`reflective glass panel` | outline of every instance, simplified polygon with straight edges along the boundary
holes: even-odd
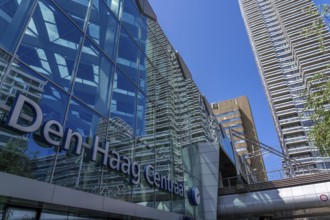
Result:
[[[3,219],[8,220],[36,220],[37,218],[37,211],[32,209],[28,209],[12,207],[9,207],[6,211],[5,218]]]
[[[110,58],[114,59],[115,57],[116,48],[118,36],[119,24],[116,18],[112,14],[109,9],[102,0],[94,0],[88,25],[88,29],[87,33],[93,40],[99,44],[99,45],[105,52]]]
[[[108,116],[109,110],[110,104],[109,106],[111,88],[113,72],[114,69],[112,64],[109,59],[104,56],[90,40],[86,39],[84,45],[81,56],[77,73],[75,79],[74,91],[74,95],[83,101],[89,106],[105,116]]]
[[[140,13],[137,5],[135,0],[134,1],[130,0],[125,0],[123,5],[122,22],[125,27],[128,31],[133,37],[136,41],[138,44],[139,42],[139,33],[141,20],[140,17]]]
[[[55,0],[56,3],[65,11],[67,15],[71,17],[72,20],[82,29],[83,29],[89,3],[89,0]]]
[[[3,78],[9,64],[9,63],[11,56],[4,51],[0,49],[0,82],[1,82]],[[4,100],[2,99],[6,99],[6,97],[3,97],[1,94],[0,99],[0,103]],[[1,109],[0,111],[1,113]]]
[[[67,220],[68,218],[68,214],[66,213],[62,213],[53,211],[43,210],[43,213],[42,211],[40,219],[45,220]]]
[[[147,56],[145,55],[147,51],[146,52],[147,44],[147,19],[144,17],[142,17],[141,36],[140,46],[141,48],[139,62],[139,88],[147,94],[147,90],[146,89],[147,85],[146,81],[147,61]]]
[[[233,148],[231,143],[225,132],[223,128],[221,128],[221,134],[219,136],[219,140],[220,146],[226,153],[229,158],[233,163],[234,164],[236,164],[234,156]]]
[[[106,120],[98,115],[75,99],[71,99],[67,120],[65,124],[65,130],[71,129],[74,132],[80,133],[81,141],[81,145],[77,144],[79,143],[77,136],[64,135],[68,137],[68,151],[62,149],[58,156],[53,179],[54,184],[60,185],[81,190],[92,193],[98,194],[100,185],[100,157],[98,157],[96,162],[91,161],[91,147],[93,142],[95,141],[97,146],[103,147],[107,131],[104,125]],[[95,135],[99,136],[99,141],[95,140]],[[77,153],[77,148],[79,152]]]
[[[201,164],[201,158],[198,145],[194,144],[189,144],[191,145],[187,145],[183,146],[182,151],[182,158],[184,171],[183,176],[184,174],[184,182],[185,186],[194,186],[199,188],[200,192],[200,194],[202,194],[201,177],[201,171],[203,164]],[[192,206],[192,205],[187,195],[183,201],[179,199],[178,198],[176,202],[175,200],[175,204],[179,204],[178,203],[185,206],[185,215],[199,216],[199,218],[203,218],[204,213],[203,212],[203,206]],[[186,193],[189,188],[187,189],[186,187]],[[201,198],[203,198],[203,195],[201,195]],[[206,178],[205,175],[204,178]]]
[[[60,124],[64,122],[65,111],[68,100],[68,95],[35,73],[27,67],[19,63],[14,63],[10,68],[9,75],[4,79],[4,83],[1,89],[1,95],[4,106],[6,110],[3,120],[8,119],[8,110],[13,107],[14,98],[19,94],[30,99],[40,107],[42,113],[38,115],[32,108],[24,104],[19,118],[16,123],[21,126],[29,126],[34,123],[32,118],[42,117],[44,123],[49,120],[57,120]],[[0,157],[6,159],[0,159],[1,163],[0,170],[6,172],[35,179],[42,181],[49,181],[56,152],[56,148],[51,145],[42,137],[40,128],[33,133],[25,133],[7,126],[0,128],[0,132],[1,148]]]
[[[144,16],[142,16],[141,19],[141,35],[140,42],[141,50],[146,53],[146,47],[147,41],[146,43],[148,36],[148,31],[147,18]]]
[[[122,12],[122,8],[123,0],[104,0],[113,13],[114,13],[120,20]]]
[[[127,74],[132,81],[137,84],[138,76],[138,62],[139,50],[137,45],[124,29],[121,29],[119,45],[118,52],[117,62],[121,70],[126,74]]]
[[[133,136],[135,135],[135,123],[136,101],[136,96],[137,90],[135,86],[131,83],[125,75],[118,70],[117,69],[114,78],[113,87],[113,91],[111,105],[111,116],[110,114],[112,120],[116,119],[121,121],[122,126],[126,127],[127,132]]]
[[[145,59],[145,63],[144,61],[145,67],[145,72],[140,73],[140,89],[146,93],[148,98],[148,99],[152,100],[152,104],[156,109],[156,103],[155,101],[156,97],[155,92],[156,86],[156,82],[157,70],[153,67],[152,63]],[[145,76],[143,75],[144,73],[145,75]],[[145,81],[142,80],[146,79],[145,80]]]
[[[156,133],[155,158],[155,172],[159,173],[162,176],[169,177],[169,179],[174,180],[172,175],[173,171],[173,165],[171,147],[171,137],[169,136],[157,135]],[[159,209],[170,211],[171,209],[171,203],[173,195],[170,192],[158,189],[155,189],[156,193],[155,194],[156,199],[155,200],[160,202],[156,202],[156,207]],[[167,184],[165,180],[165,185]]]
[[[147,72],[146,74],[147,68],[147,56],[146,58],[145,54],[141,53],[140,57],[139,68],[139,88],[147,94],[147,77],[146,79]]]
[[[147,117],[146,112],[149,110],[149,111],[152,109],[148,109],[146,108],[148,107],[150,108],[151,106],[147,106],[147,101],[145,96],[140,93],[138,95],[138,99],[136,115],[136,135],[139,136],[144,136],[146,133],[146,126],[147,120],[146,122]],[[153,113],[147,112],[151,114]]]
[[[32,68],[41,73],[67,90],[69,90],[71,85],[73,68],[77,54],[78,54],[79,43],[81,42],[82,34],[71,21],[64,16],[57,7],[50,2],[45,0],[41,0],[36,8],[32,18],[29,23],[22,42],[17,53],[18,57]]]
[[[4,214],[4,210],[6,199],[2,197],[0,197],[0,219],[3,219]]]
[[[138,182],[141,177],[137,171],[141,171],[141,167],[137,166],[134,168],[130,168],[131,175],[123,173],[122,170],[118,172],[117,170],[110,166],[110,159],[117,160],[120,156],[121,160],[121,168],[124,163],[126,167],[131,167],[134,160],[133,154],[134,150],[135,141],[133,135],[133,129],[123,120],[121,115],[117,115],[114,113],[109,121],[105,121],[101,127],[100,125],[100,130],[107,128],[108,132],[106,139],[110,145],[111,152],[109,154],[109,163],[103,167],[101,175],[100,194],[109,197],[119,199],[126,201],[131,201],[133,181]],[[116,162],[112,162],[111,164],[116,164]]]
[[[138,100],[137,123],[137,133],[136,144],[134,154],[134,160],[141,165],[141,169],[147,165],[155,166],[155,160],[156,156],[155,151],[155,113],[154,106],[144,97],[140,93]],[[146,182],[146,181],[142,174],[141,179],[141,184],[135,185],[133,187],[133,202],[150,207],[155,207],[154,197],[155,195],[155,187]],[[145,107],[145,114],[141,110]]]
[[[131,169],[132,163],[134,160],[133,156],[134,148],[134,138],[130,135],[122,124],[122,121],[115,119],[110,121],[108,125],[109,131],[108,140],[110,144],[111,154],[110,152],[109,158],[117,158],[121,157],[121,167],[123,163],[128,164],[132,173],[132,175],[125,174],[121,171],[118,171],[109,167],[109,165],[103,167],[101,175],[102,175],[100,187],[100,194],[104,196],[131,202],[132,200],[132,186],[133,188],[132,180],[137,181],[142,178],[139,174],[141,174],[143,170],[141,166],[139,166],[140,173],[139,173],[137,168]]]
[[[10,51],[14,51],[16,47],[21,35],[28,20],[34,5],[34,0],[27,1],[17,0],[12,0],[8,1],[1,1],[0,6],[0,28],[2,32],[0,36],[0,46]]]

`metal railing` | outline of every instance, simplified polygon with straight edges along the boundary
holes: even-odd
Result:
[[[326,173],[330,174],[330,170],[328,169],[322,169],[311,167],[311,165],[302,165],[291,169],[283,169],[266,172],[254,173],[255,174],[245,175],[240,175],[246,180],[250,179],[250,185],[261,183],[272,182],[272,181],[283,180],[293,179],[297,177],[305,176],[315,174]],[[236,181],[237,183],[238,176],[234,176],[232,177],[224,178],[220,179],[220,183],[221,183],[219,188],[234,187],[236,186]],[[268,180],[264,180],[262,177],[267,174]],[[290,178],[290,174],[291,172],[291,176]],[[245,183],[248,184],[248,182]]]

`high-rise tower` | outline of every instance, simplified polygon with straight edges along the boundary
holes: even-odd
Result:
[[[241,96],[241,97],[214,103],[212,103],[212,108],[215,115],[217,119],[222,125],[225,129],[227,135],[230,137],[230,130],[238,132],[258,142],[258,137],[249,101],[247,96]],[[232,143],[237,152],[242,158],[243,162],[247,162],[250,166],[249,167],[254,170],[249,171],[253,174],[254,181],[266,181],[267,179],[266,172],[262,155],[260,149],[259,145],[247,141],[241,138],[232,135]]]
[[[314,21],[318,18],[319,13],[309,13],[312,11],[316,12],[317,10],[312,0],[297,0],[293,1],[285,0],[240,0],[241,11],[256,60],[260,75],[272,113],[276,128],[283,150],[289,157],[298,161],[301,165],[293,164],[294,171],[294,175],[299,175],[303,174],[305,170],[318,170],[330,168],[330,159],[321,156],[316,146],[308,138],[308,132],[314,124],[309,118],[310,112],[303,111],[305,102],[301,94],[305,89],[308,81],[316,74],[320,72],[329,74],[329,69],[325,69],[329,63],[330,57],[329,52],[320,49],[320,36],[324,39],[323,43],[326,48],[330,46],[330,36],[328,28],[324,25],[320,30],[320,35],[314,34],[306,36],[303,31],[312,27]],[[283,163],[284,169],[289,164]]]

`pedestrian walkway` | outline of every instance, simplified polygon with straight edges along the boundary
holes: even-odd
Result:
[[[284,218],[288,219],[292,219],[297,217],[320,216],[319,219],[323,216],[330,215],[330,173],[317,173],[319,174],[314,174],[261,183],[249,184],[240,184],[239,191],[245,193],[237,193],[237,186],[232,186],[219,188],[218,209],[218,216],[220,219],[257,218],[261,216],[266,216],[270,219]]]

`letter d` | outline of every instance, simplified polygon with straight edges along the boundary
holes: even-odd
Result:
[[[14,103],[9,114],[9,116],[7,120],[7,125],[12,127],[23,132],[30,133],[31,133],[37,130],[40,126],[42,122],[43,117],[41,108],[34,101],[27,97],[21,94],[18,94],[15,99]],[[19,125],[18,123],[19,117],[23,108],[24,104],[25,104],[31,108],[33,113],[33,119],[30,125],[26,126]]]

